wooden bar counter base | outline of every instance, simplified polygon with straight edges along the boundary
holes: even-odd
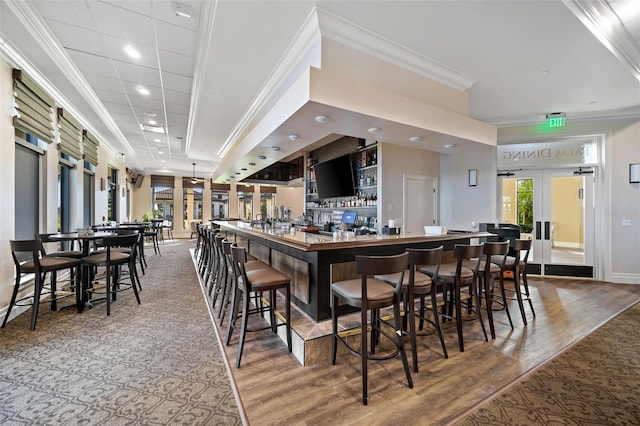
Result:
[[[407,248],[431,248],[443,245],[445,251],[451,251],[455,244],[469,244],[472,239],[482,239],[493,235],[486,233],[458,232],[445,235],[403,234],[395,235],[367,235],[335,239],[331,236],[274,228],[265,230],[240,221],[214,221],[214,226],[218,226],[227,239],[237,242],[239,246],[247,247],[248,252],[290,277],[292,302],[301,311],[292,323],[295,332],[301,339],[294,339],[294,352],[301,363],[305,365],[325,358],[324,343],[311,341],[330,335],[330,327],[322,324],[331,317],[330,296],[330,287],[332,282],[358,277],[355,273],[355,255],[387,255],[403,253]],[[310,350],[312,345],[324,347]]]

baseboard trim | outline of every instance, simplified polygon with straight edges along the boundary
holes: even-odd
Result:
[[[640,285],[640,274],[617,273],[612,273],[611,276],[612,282],[617,283],[632,284],[636,284]]]

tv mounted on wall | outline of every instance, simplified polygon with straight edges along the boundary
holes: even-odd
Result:
[[[355,195],[355,190],[353,170],[353,164],[351,160],[351,156],[347,154],[325,162],[319,163],[314,166],[315,171],[318,196],[321,199],[340,197],[347,197]]]

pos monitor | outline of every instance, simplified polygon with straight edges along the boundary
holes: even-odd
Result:
[[[356,218],[357,216],[357,212],[353,211],[345,211],[343,214],[341,222],[345,224],[350,228],[355,224]]]

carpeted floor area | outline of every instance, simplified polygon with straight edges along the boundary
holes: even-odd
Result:
[[[636,304],[534,372],[516,385],[511,387],[457,424],[462,426],[473,425],[547,425],[551,424],[574,425],[640,425],[640,340],[637,335],[640,328],[640,304]]]
[[[120,293],[109,318],[103,303],[79,315],[74,308],[51,313],[47,305],[42,304],[36,331],[29,331],[30,310],[0,329],[0,425],[67,424],[107,425],[122,424],[190,424],[242,424],[218,343],[215,336],[189,251],[194,241],[176,240],[161,244],[162,257],[147,253],[149,268],[142,280],[141,305],[137,305],[132,291]]]

